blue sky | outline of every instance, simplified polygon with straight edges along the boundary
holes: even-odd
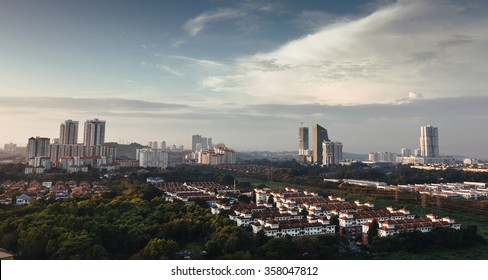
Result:
[[[60,123],[66,119],[83,120],[97,118],[107,120],[107,140],[147,143],[154,140],[189,146],[192,134],[203,134],[238,150],[296,150],[298,125],[318,123],[327,128],[332,139],[343,142],[345,151],[356,152],[387,151],[398,152],[401,147],[417,148],[421,124],[439,126],[441,154],[459,154],[488,158],[487,130],[488,86],[488,55],[488,5],[483,1],[254,1],[21,1],[1,0],[0,8],[0,143],[14,142],[24,146],[30,136],[58,137]]]

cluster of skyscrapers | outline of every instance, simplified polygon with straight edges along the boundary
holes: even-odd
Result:
[[[27,146],[27,155],[29,162],[29,167],[27,173],[40,173],[43,169],[49,169],[52,163],[58,166],[66,169],[73,168],[73,172],[80,171],[80,166],[84,164],[82,158],[86,158],[88,164],[97,166],[111,164],[115,157],[116,149],[105,145],[105,130],[106,122],[102,120],[96,119],[85,121],[84,128],[83,143],[78,145],[78,139],[79,121],[67,120],[60,125],[60,136],[51,143],[50,138],[44,137],[33,137],[29,138]]]
[[[200,164],[211,165],[232,164],[236,164],[236,154],[234,150],[227,147],[221,143],[214,145],[211,137],[203,137],[200,135],[192,135],[192,152],[184,157],[186,160]]]
[[[99,152],[104,150],[102,149],[95,149],[92,147],[103,147],[105,140],[105,121],[97,119],[92,120],[88,120],[85,122],[84,131],[83,144],[78,144],[78,121],[67,120],[60,125],[60,137],[54,140],[52,144],[50,142],[50,138],[42,137],[31,137],[28,141],[27,149],[28,151],[28,159],[35,157],[50,157],[56,160],[61,157],[66,156],[72,156],[99,155],[107,152]]]
[[[212,147],[212,138],[210,137],[204,137],[200,135],[192,135],[192,151],[199,151],[208,149]]]
[[[297,161],[301,163],[308,164],[327,165],[337,164],[342,161],[343,155],[342,149],[343,147],[341,142],[331,141],[328,136],[328,130],[318,124],[314,124],[312,127],[312,149],[309,148],[309,128],[303,126],[299,127],[298,140],[298,154]]]

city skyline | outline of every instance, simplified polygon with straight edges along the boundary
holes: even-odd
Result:
[[[304,122],[306,126],[321,122],[347,147],[346,152],[393,151],[399,153],[402,147],[419,148],[418,127],[428,125],[439,127],[442,140],[441,155],[460,155],[488,159],[487,128],[488,83],[486,79],[488,58],[484,53],[488,46],[488,3],[480,1],[351,1],[344,3],[313,1],[181,1],[170,3],[155,1],[105,1],[6,1],[0,3],[0,30],[5,38],[0,50],[0,127],[3,131],[0,146],[12,142],[24,147],[31,136],[56,138],[60,135],[59,122],[70,119],[81,121],[95,117],[108,121],[110,126],[105,137],[106,142],[125,139],[129,142],[147,143],[154,140],[191,147],[191,134],[211,135],[238,151],[264,150],[279,151],[296,151],[296,127]]]

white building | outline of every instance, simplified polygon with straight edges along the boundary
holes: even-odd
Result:
[[[69,119],[60,125],[60,133],[59,144],[77,144],[78,142],[78,126],[79,122],[78,121],[74,121]]]
[[[27,174],[41,174],[45,172],[45,170],[51,169],[52,165],[51,161],[49,157],[35,157],[30,159],[29,160],[29,165],[24,169],[24,173]]]
[[[203,164],[209,165],[232,164],[236,164],[236,155],[234,150],[228,148],[223,144],[218,144],[212,149],[207,150],[203,150],[197,153],[198,163]]]
[[[95,118],[94,120],[88,120],[85,122],[84,131],[84,145],[87,146],[99,146],[104,145],[105,141],[105,122],[106,121]]]
[[[16,201],[15,201],[16,203],[14,204],[18,205],[22,205],[29,204],[29,203],[32,198],[29,196],[25,194],[23,194],[19,196],[16,196]]]
[[[387,152],[371,152],[373,153],[369,153],[368,156],[369,161],[374,162],[396,162],[396,155],[395,153]]]
[[[32,137],[28,139],[27,150],[27,158],[30,159],[36,157],[50,157],[50,138],[42,137],[37,136],[36,138]]]
[[[421,152],[421,156],[424,157],[439,157],[439,153],[438,132],[438,128],[433,126],[427,125],[429,126],[422,126],[421,129],[420,146]]]
[[[402,148],[401,151],[401,155],[402,157],[411,156],[412,154],[410,149],[406,148]]]
[[[468,165],[473,165],[478,164],[478,160],[473,158],[466,158],[463,160],[463,164]]]
[[[137,149],[136,156],[136,158],[139,162],[140,167],[154,167],[158,168],[163,169],[167,168],[168,164],[168,153],[164,151],[161,149],[156,149],[144,148],[142,149]]]

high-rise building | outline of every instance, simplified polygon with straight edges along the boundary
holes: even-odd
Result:
[[[342,161],[343,157],[343,153],[342,149],[343,147],[341,142],[337,142],[337,141],[333,142],[328,140],[323,142],[323,164],[328,166],[334,164],[339,164],[341,160]]]
[[[148,147],[152,149],[158,149],[159,147],[158,148],[159,143],[156,141],[151,141],[148,143]]]
[[[200,144],[202,140],[202,136],[200,135],[192,135],[192,151],[196,151],[197,145],[199,142]]]
[[[209,148],[212,144],[212,138],[203,137],[200,135],[192,135],[192,151],[197,151],[197,150],[197,144],[201,144],[198,147],[200,147],[202,149],[209,149]]]
[[[105,121],[96,118],[93,120],[88,120],[85,122],[84,131],[84,146],[93,146],[104,145],[105,137]]]
[[[421,129],[420,146],[421,152],[421,156],[424,157],[439,157],[438,131],[438,128],[433,126],[427,125],[429,126],[422,126]]]
[[[374,162],[396,162],[396,155],[395,153],[387,152],[372,152],[368,154],[369,161]]]
[[[27,155],[28,159],[34,158],[37,157],[50,157],[50,138],[41,137],[37,136],[36,138],[32,137],[28,139],[27,150]]]
[[[298,155],[301,156],[308,155],[309,145],[309,131],[308,127],[301,126],[300,128],[299,126],[298,141]]]
[[[60,125],[60,133],[59,144],[77,144],[78,142],[78,126],[79,122],[77,121],[73,121],[69,119]]]
[[[4,151],[7,152],[13,152],[17,149],[17,145],[12,143],[8,143],[10,144],[4,144]]]
[[[160,149],[143,148],[141,149],[137,149],[136,155],[136,159],[139,161],[139,165],[144,168],[149,167],[153,167],[163,169],[167,168],[168,164],[168,153]]]
[[[312,127],[313,135],[313,139],[312,143],[313,147],[313,162],[320,165],[324,163],[323,160],[323,142],[329,140],[327,130],[321,126],[315,123]]]
[[[197,160],[199,164],[213,165],[228,164],[236,164],[236,155],[234,150],[228,148],[223,144],[214,145],[214,149],[208,150],[203,150],[197,153]]]
[[[402,157],[406,157],[411,155],[411,150],[407,148],[402,148],[401,151],[401,155]]]

